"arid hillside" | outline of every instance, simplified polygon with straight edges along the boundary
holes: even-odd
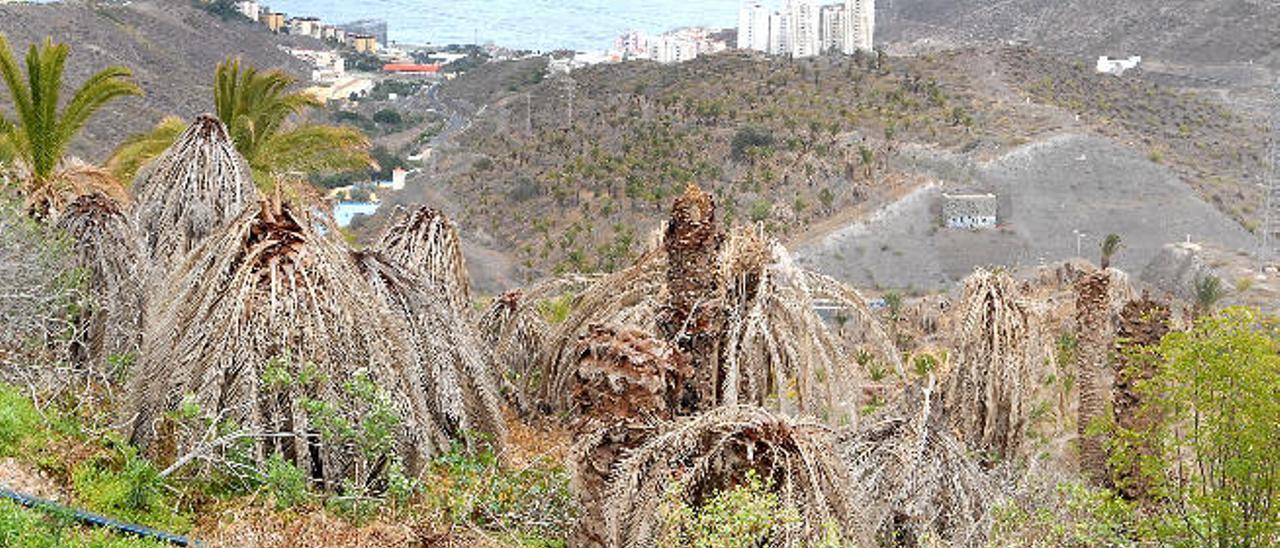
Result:
[[[31,43],[49,38],[74,46],[68,62],[67,81],[75,86],[106,65],[121,65],[133,70],[136,81],[145,89],[146,97],[126,99],[96,118],[75,146],[75,153],[96,161],[101,159],[127,136],[149,129],[164,116],[174,114],[187,119],[212,109],[212,79],[215,65],[229,56],[240,56],[257,67],[281,67],[306,78],[310,69],[277,47],[281,43],[305,43],[311,40],[272,34],[245,19],[223,20],[192,5],[188,0],[138,0],[130,2],[89,2],[78,0],[46,4],[0,3],[0,33],[4,33],[20,57]]]
[[[1122,157],[1136,156],[1160,164],[1174,175],[1175,189],[1194,202],[1203,199],[1240,224],[1252,223],[1252,176],[1261,165],[1254,144],[1260,128],[1211,101],[1145,81],[1102,77],[1073,62],[1024,48],[970,49],[910,58],[819,58],[792,62],[730,52],[674,66],[635,62],[581,69],[568,76],[541,77],[539,64],[494,64],[447,84],[441,93],[454,98],[476,97],[476,121],[436,158],[441,180],[429,184],[453,197],[465,233],[483,235],[490,246],[515,256],[526,278],[553,272],[613,270],[637,252],[660,218],[660,205],[692,180],[714,192],[727,219],[762,223],[770,232],[801,245],[847,226],[881,205],[891,203],[927,183],[966,188],[982,181],[963,171],[931,170],[912,165],[905,152],[953,155],[984,163],[1016,148],[1067,133],[1107,137]],[[1119,203],[1128,190],[1102,188],[1101,200]]]
[[[1083,57],[1142,55],[1150,59],[1168,62],[1215,64],[1257,62],[1280,68],[1280,36],[1275,31],[1280,20],[1280,4],[1269,0],[1082,0],[1067,2],[1055,0],[898,0],[882,3],[879,19],[879,39],[912,41],[923,38],[961,43],[1001,41],[1021,42]]]

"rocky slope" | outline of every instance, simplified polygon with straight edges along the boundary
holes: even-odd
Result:
[[[1280,69],[1280,12],[1280,4],[1270,0],[898,0],[880,3],[878,39],[908,41],[928,39],[963,43],[977,41],[1020,41],[1082,57],[1142,55],[1151,60],[1201,64],[1264,63]]]
[[[248,63],[261,67],[279,67],[306,78],[310,69],[278,48],[280,43],[318,44],[307,39],[270,34],[264,28],[240,18],[225,21],[193,6],[188,0],[139,0],[123,2],[72,1],[44,4],[0,3],[0,28],[21,58],[29,44],[49,38],[72,45],[66,81],[76,86],[95,71],[110,65],[123,65],[133,70],[137,81],[146,91],[146,97],[125,99],[107,109],[91,123],[74,147],[74,153],[99,161],[129,135],[148,129],[164,116],[174,114],[189,118],[212,109],[212,79],[215,65],[229,56],[242,56]]]

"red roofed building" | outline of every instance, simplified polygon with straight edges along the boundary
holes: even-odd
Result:
[[[385,64],[383,68],[384,72],[403,74],[438,74],[442,66],[438,64],[417,64],[393,63],[391,64]]]

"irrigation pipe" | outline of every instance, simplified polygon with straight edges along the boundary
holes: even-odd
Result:
[[[60,514],[69,515],[78,522],[144,538],[162,541],[178,546],[200,546],[199,542],[186,537],[163,532],[143,526],[127,523],[84,511],[68,507],[49,500],[15,492],[0,485],[0,497],[7,499],[28,508],[44,510]]]

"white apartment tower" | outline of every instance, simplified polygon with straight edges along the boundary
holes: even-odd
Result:
[[[821,8],[820,15],[820,43],[822,52],[836,52],[843,51],[845,36],[844,29],[845,5],[826,5]]]
[[[788,14],[786,24],[788,41],[787,46],[788,53],[797,58],[808,57],[818,55],[821,51],[821,44],[819,38],[819,29],[820,19],[818,6],[811,0],[788,0],[784,11]]]
[[[740,11],[737,42],[737,48],[747,50],[768,51],[770,42],[770,26],[771,12],[759,2],[749,2]]]
[[[852,54],[858,51],[871,52],[874,48],[875,14],[875,0],[845,0],[844,34],[843,53]]]
[[[789,53],[790,45],[788,22],[789,16],[784,12],[773,12],[769,18],[769,37],[768,46],[766,52],[773,55],[784,55]]]

